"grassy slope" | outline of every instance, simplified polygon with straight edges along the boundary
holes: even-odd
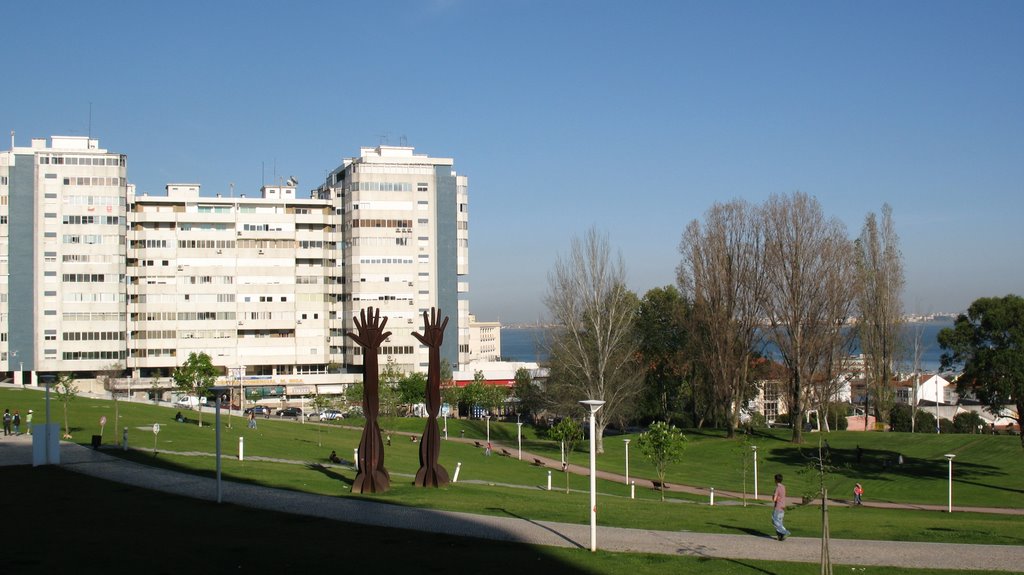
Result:
[[[944,504],[946,493],[945,460],[933,463],[935,453],[956,452],[956,505],[1021,505],[1022,456],[1017,438],[983,436],[883,434],[846,432],[827,436],[840,467],[832,477],[833,492],[843,494],[857,479],[866,485],[867,498]],[[484,457],[478,448],[456,442],[444,443],[440,460],[452,474],[461,461],[460,484],[447,490],[419,490],[408,485],[418,466],[418,446],[399,433],[420,433],[425,419],[383,420],[393,439],[385,463],[395,478],[393,491],[372,497],[378,501],[487,513],[512,513],[538,519],[586,523],[588,478],[569,475],[572,494],[565,495],[565,475],[553,472],[553,492],[545,492],[547,470],[500,456]],[[226,478],[334,495],[346,495],[354,473],[347,468],[325,469],[307,465],[288,465],[254,460],[254,456],[324,462],[331,449],[348,461],[361,432],[336,425],[297,424],[289,421],[259,420],[258,430],[247,430],[242,419],[234,416],[232,429],[223,429],[224,473]],[[1016,528],[1020,517],[836,508],[830,513],[833,537],[1024,544],[1024,536]],[[636,501],[628,500],[628,489],[622,484],[600,481],[600,524],[733,533],[770,531],[764,506],[695,505],[682,502],[705,499],[672,494],[676,502],[660,504],[657,492],[638,486]],[[121,402],[121,427],[128,426],[132,446],[153,448],[152,423],[163,425],[157,438],[158,456],[136,453],[132,456],[155,463],[212,473],[214,458],[173,456],[170,451],[213,452],[213,428],[173,422],[174,409]],[[749,446],[714,435],[691,433],[684,461],[670,470],[669,482],[742,490],[742,463]],[[787,475],[791,493],[798,493],[814,479],[798,473],[804,463],[799,451],[776,435],[756,437],[762,457],[759,467],[761,496],[770,489],[770,476],[779,470]],[[113,403],[81,398],[70,405],[74,440],[87,444],[92,433],[98,433],[101,414],[113,421]],[[37,411],[36,424],[42,420],[42,394],[31,391],[1,389],[0,405],[25,412],[29,406]],[[799,534],[815,534],[820,520],[817,508],[799,507],[787,513],[787,524]],[[605,440],[606,454],[599,458],[600,468],[619,472],[624,458],[622,438],[610,437]],[[449,435],[455,437],[465,428],[467,438],[484,438],[485,422],[449,420]],[[508,445],[515,454],[515,425],[491,423],[491,440]],[[558,447],[540,441],[525,427],[524,448],[558,459]],[[653,473],[635,450],[631,450],[631,475],[652,477]],[[879,458],[903,452],[905,465],[884,471]],[[245,437],[246,462],[235,460],[239,434]],[[853,455],[858,442],[866,451],[860,466]],[[586,453],[574,453],[571,461],[585,465]],[[113,424],[107,424],[105,443],[113,443]],[[534,487],[529,489],[507,488],[501,483]],[[213,422],[212,413],[204,413],[204,422]],[[61,406],[52,404],[55,420]],[[748,492],[753,490],[748,468]]]

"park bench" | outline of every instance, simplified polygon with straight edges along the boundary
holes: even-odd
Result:
[[[651,481],[653,489],[657,490],[661,490],[665,487],[668,487],[667,483],[663,485],[661,481],[655,480]]]
[[[506,449],[502,447],[501,452],[502,455],[507,457],[511,457],[512,454]]]
[[[482,448],[484,447],[481,442],[477,441],[474,442],[476,448]]]
[[[544,461],[538,458],[534,458],[534,465],[544,467],[545,465]]]

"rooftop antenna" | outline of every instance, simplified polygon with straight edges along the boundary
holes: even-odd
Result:
[[[11,136],[11,150],[13,150],[15,146],[15,130],[11,130],[10,134]]]
[[[379,145],[386,145],[387,143],[388,136],[386,133],[382,135],[378,135],[379,139]]]
[[[92,103],[90,100],[89,105],[88,127],[88,138],[91,139],[91,134],[92,112]]]
[[[233,198],[234,196],[234,189],[235,185],[232,181],[230,184],[229,182],[230,192],[230,197]]]
[[[407,147],[407,137],[403,134],[400,138],[400,146],[403,147]]]

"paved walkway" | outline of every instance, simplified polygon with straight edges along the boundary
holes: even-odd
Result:
[[[356,523],[560,547],[590,548],[590,526],[530,520],[513,516],[501,517],[412,508],[368,502],[351,498],[322,496],[225,481],[222,485],[222,501],[244,506],[326,518]],[[791,537],[782,543],[767,537],[598,527],[597,540],[600,550],[620,552],[640,552],[717,558],[779,560],[817,563],[820,559],[820,540],[816,538]],[[830,554],[834,564],[941,568],[946,569],[984,569],[1019,572],[1024,564],[1024,546],[948,544],[831,539]],[[61,463],[65,469],[100,478],[154,490],[216,501],[216,480],[137,464],[72,443],[61,443]],[[0,438],[0,465],[31,465],[31,437]]]

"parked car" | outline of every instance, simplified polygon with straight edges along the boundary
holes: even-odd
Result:
[[[268,416],[271,414],[271,410],[268,406],[256,405],[258,406],[251,407],[244,410],[243,414],[247,416],[251,413],[255,413],[257,415]]]
[[[307,414],[306,416],[308,420],[312,420],[325,421],[341,419],[343,418],[342,412],[336,409],[328,409],[321,412],[312,412]]]
[[[302,410],[297,407],[286,407],[276,411],[276,415],[283,418],[288,417],[295,419],[297,419],[302,416]]]

